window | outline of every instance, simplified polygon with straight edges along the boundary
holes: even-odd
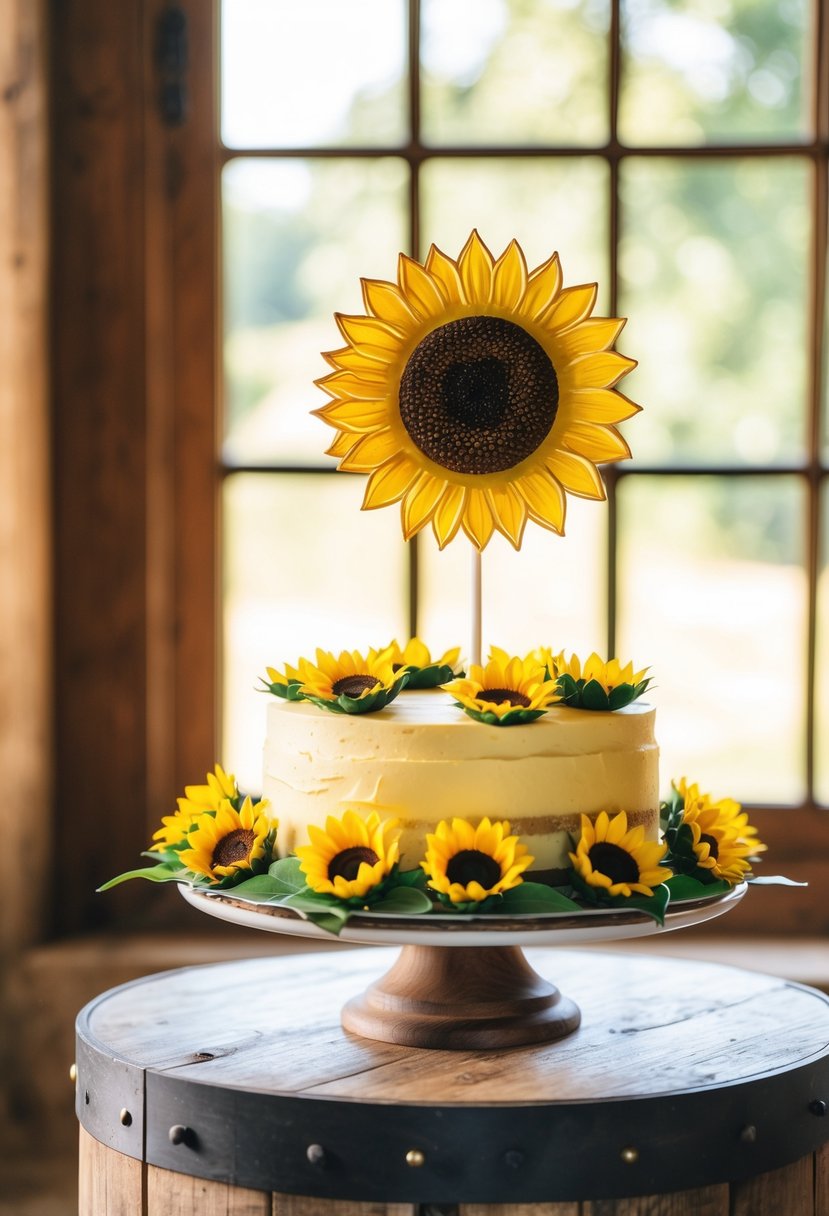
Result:
[[[516,235],[534,266],[558,248],[568,283],[599,280],[599,311],[631,318],[619,346],[642,364],[622,387],[647,408],[625,428],[635,460],[606,470],[610,509],[570,499],[566,540],[528,529],[520,555],[498,536],[484,554],[484,639],[521,651],[542,642],[583,652],[594,648],[653,665],[664,778],[692,773],[706,787],[756,805],[806,806],[829,801],[829,759],[816,743],[829,734],[827,688],[826,573],[820,575],[819,536],[826,467],[820,381],[826,228],[826,132],[817,128],[823,82],[817,7],[800,0],[730,5],[715,15],[706,3],[492,0],[472,7],[450,0],[293,5],[226,0],[223,9],[223,159],[225,380],[225,752],[253,786],[260,767],[261,705],[251,690],[264,666],[324,648],[378,644],[417,629],[438,650],[468,636],[467,545],[459,541],[441,555],[426,532],[406,551],[394,510],[357,515],[363,479],[331,473],[325,428],[309,416],[322,351],[338,344],[333,311],[361,312],[358,276],[392,278],[399,248],[423,256],[432,240],[455,257],[474,225],[496,254]]]

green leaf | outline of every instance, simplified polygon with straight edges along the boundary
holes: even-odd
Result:
[[[635,687],[627,683],[624,683],[612,689],[608,695],[608,706],[610,710],[614,711],[624,707],[631,703],[636,697]]]
[[[416,888],[425,890],[427,881],[427,877],[425,873],[421,868],[405,871],[395,871],[389,882],[390,889],[403,888]]]
[[[312,922],[326,931],[338,936],[350,917],[357,910],[347,907],[333,898],[307,889],[282,899],[281,905],[303,913]]]
[[[290,894],[302,890],[306,885],[306,878],[300,868],[301,864],[300,859],[296,857],[287,857],[273,862],[268,869],[268,875],[280,885],[283,894]]]
[[[433,906],[431,900],[425,891],[410,887],[394,887],[379,901],[371,906],[371,913],[419,915],[430,912]]]
[[[580,905],[559,891],[544,884],[526,881],[504,893],[501,903],[501,910],[508,913],[534,914],[556,912],[579,912],[583,910]]]
[[[680,874],[669,878],[665,884],[669,889],[672,902],[694,899],[720,894],[724,894],[731,890],[731,885],[724,880],[716,880],[711,883],[706,883],[690,875]]]
[[[225,889],[225,893],[229,895],[239,895],[247,898],[255,895],[272,903],[282,899],[287,893],[284,883],[268,874],[258,874]]]
[[[612,906],[627,909],[635,909],[644,912],[653,918],[660,926],[664,926],[665,913],[671,898],[671,894],[667,884],[662,884],[654,889],[653,897],[647,897],[636,895],[627,898],[617,897],[612,900]]]
[[[762,876],[753,876],[747,880],[750,885],[778,885],[792,887],[806,887],[810,884],[806,882],[799,882],[780,875],[764,875]]]
[[[581,693],[581,703],[584,708],[593,711],[606,711],[608,708],[608,696],[601,684],[594,680],[590,680],[584,686]]]
[[[184,868],[179,865],[175,866],[167,863],[162,863],[158,865],[136,869],[123,873],[108,881],[98,888],[97,892],[103,892],[130,879],[139,878],[155,882],[177,881],[192,884],[192,880],[187,878]]]

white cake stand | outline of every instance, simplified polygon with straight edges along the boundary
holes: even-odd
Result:
[[[679,902],[668,908],[663,927],[641,911],[621,909],[589,909],[576,913],[551,913],[540,915],[354,915],[336,940],[358,944],[403,946],[393,967],[361,994],[345,1004],[341,1016],[344,1029],[368,1038],[410,1046],[449,1049],[494,1049],[551,1041],[568,1035],[579,1026],[581,1013],[575,1003],[532,969],[522,951],[524,945],[565,945],[635,938],[697,925],[726,913],[740,901],[748,887],[742,883],[723,895]],[[227,891],[212,892],[181,886],[184,900],[203,912],[228,922],[262,930],[330,941],[331,935],[292,909],[244,900]]]

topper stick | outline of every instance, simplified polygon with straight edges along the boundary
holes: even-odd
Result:
[[[471,549],[472,554],[471,577],[471,623],[470,664],[481,665],[482,602],[482,553],[473,545]]]

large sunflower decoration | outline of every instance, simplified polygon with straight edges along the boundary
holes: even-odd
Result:
[[[631,452],[615,426],[640,410],[615,387],[637,363],[612,349],[625,321],[591,316],[598,292],[595,284],[564,287],[557,253],[531,272],[520,247],[514,240],[496,260],[474,230],[456,261],[432,246],[423,264],[400,254],[397,283],[362,279],[366,315],[335,316],[347,346],[324,355],[333,370],[317,382],[333,400],[314,412],[337,432],[328,454],[338,456],[342,471],[369,474],[363,510],[400,503],[404,537],[409,539],[430,523],[441,549],[461,531],[482,551],[497,529],[518,549],[528,519],[561,535],[565,520],[565,492],[600,501],[606,494],[596,465],[628,458]]]
[[[637,896],[649,898],[671,877],[672,871],[663,864],[667,854],[666,844],[646,840],[644,825],[629,828],[626,812],[622,811],[611,817],[603,811],[593,820],[587,815],[581,815],[581,833],[574,853],[569,854],[573,869],[573,886],[592,903],[615,902]]]
[[[670,797],[661,809],[666,841],[670,851],[668,861],[677,873],[687,875],[706,885],[720,881],[732,886],[752,877],[752,863],[767,847],[759,838],[756,828],[750,824],[741,804],[728,797],[715,801],[710,794],[701,792],[697,783],[690,783],[683,777],[678,783],[673,783]]]
[[[454,680],[444,686],[444,691],[453,696],[456,705],[472,718],[487,725],[504,726],[530,723],[543,715],[560,697],[555,681],[547,680],[546,668],[531,656],[523,659],[517,656],[510,656],[501,648],[493,646],[490,650],[489,660],[485,667],[471,664],[466,677]]]
[[[491,821],[485,816],[476,826],[462,818],[439,822],[434,833],[426,835],[426,857],[420,864],[427,877],[429,888],[435,892],[439,901],[458,911],[480,910],[523,882],[523,873],[534,860],[517,836],[511,835],[509,821]]]

